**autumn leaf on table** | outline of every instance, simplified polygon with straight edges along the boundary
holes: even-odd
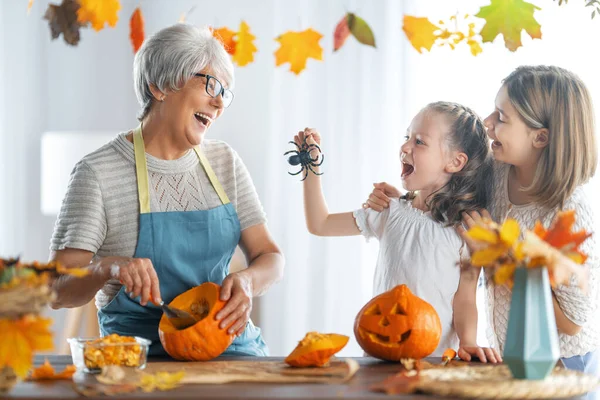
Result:
[[[175,373],[162,372],[158,372],[154,374],[150,374],[144,373],[142,376],[138,385],[144,392],[151,392],[157,390],[165,391],[166,390],[170,390],[178,386],[185,375],[183,371],[180,371]]]
[[[322,60],[323,56],[323,50],[319,43],[323,35],[310,28],[301,32],[288,31],[275,39],[280,43],[280,48],[275,52],[276,66],[286,63],[290,63],[290,70],[297,75],[305,69],[308,57],[317,60]]]
[[[61,5],[49,4],[44,16],[44,19],[48,20],[52,38],[53,40],[58,38],[62,32],[65,43],[73,46],[77,45],[80,39],[79,29],[82,27],[78,20],[77,13],[80,7],[79,3],[75,0],[63,0]]]
[[[250,28],[246,22],[242,21],[240,25],[240,29],[237,34],[237,38],[235,46],[235,52],[233,56],[233,61],[239,66],[244,66],[252,62],[254,59],[253,55],[258,50],[254,44],[255,36],[250,33]]]
[[[223,45],[225,49],[230,55],[234,55],[236,50],[236,42],[235,38],[236,32],[233,31],[226,27],[222,27],[217,29],[213,29],[213,36],[219,40]]]
[[[112,27],[116,26],[118,19],[118,12],[121,8],[120,0],[79,0],[81,6],[78,11],[78,19],[81,24],[91,23],[94,30],[99,31],[103,29],[107,23]]]
[[[130,22],[130,38],[133,48],[135,54],[142,45],[144,40],[145,35],[144,28],[144,20],[143,15],[141,10],[138,6],[131,15]]]
[[[0,370],[5,366],[11,367],[19,377],[25,377],[31,367],[34,351],[49,350],[53,349],[53,341],[52,334],[48,329],[53,320],[35,316],[25,316],[17,320],[0,319],[0,332],[2,332],[2,339],[0,342]]]
[[[486,22],[480,33],[484,43],[491,42],[500,34],[504,35],[505,47],[511,51],[515,51],[522,46],[521,37],[522,32],[524,29],[531,38],[542,39],[541,26],[534,17],[534,11],[540,10],[540,8],[523,0],[491,0],[491,4],[487,6],[482,7],[475,16],[484,19]]]
[[[418,371],[410,371],[408,372],[402,372],[387,378],[383,381],[375,384],[370,389],[377,392],[383,392],[389,395],[402,394],[408,394],[416,392],[419,387],[421,380]]]
[[[416,17],[408,15],[405,15],[403,21],[403,29],[412,46],[421,54],[423,49],[430,51],[437,39],[436,31],[440,31],[440,28],[432,23],[427,18],[421,17]]]
[[[44,364],[37,368],[36,367],[26,379],[31,381],[38,380],[60,380],[64,379],[67,380],[71,379],[76,370],[75,365],[67,365],[63,371],[59,373],[56,373],[55,369],[49,362],[46,357]]]

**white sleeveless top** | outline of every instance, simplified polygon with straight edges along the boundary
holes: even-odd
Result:
[[[374,297],[400,284],[407,284],[412,293],[431,304],[436,310],[440,318],[442,326],[442,336],[439,344],[432,356],[441,356],[446,348],[458,349],[458,338],[453,325],[453,311],[452,306],[454,295],[458,287],[460,272],[459,264],[462,241],[452,227],[446,227],[432,219],[430,215],[412,207],[411,203],[405,200],[392,199],[389,208],[380,213],[367,209],[359,209],[354,212],[357,226],[366,238],[376,237],[380,244],[374,279]]]

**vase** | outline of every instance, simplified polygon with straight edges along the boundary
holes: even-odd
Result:
[[[560,356],[560,351],[548,270],[544,267],[538,268],[516,268],[515,271],[507,333],[503,358],[515,379],[540,380],[546,378],[552,371]]]

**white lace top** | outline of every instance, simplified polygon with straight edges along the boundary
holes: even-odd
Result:
[[[589,290],[587,297],[578,287],[560,285],[553,291],[562,310],[569,319],[584,328],[576,335],[572,336],[559,333],[561,357],[569,357],[577,355],[583,355],[600,347],[600,290],[599,286],[600,272],[600,257],[598,243],[598,233],[593,207],[586,195],[584,187],[579,187],[567,201],[564,210],[576,209],[576,225],[574,230],[584,229],[589,232],[597,232],[582,244],[581,250],[589,256],[586,264],[590,267]],[[513,205],[508,198],[508,180],[509,164],[497,163],[494,171],[495,175],[494,197],[490,210],[494,220],[500,222],[509,217],[517,220],[523,228],[532,229],[538,219],[548,228],[558,210],[548,210],[532,204],[522,205]],[[512,290],[503,285],[495,285],[488,271],[486,280],[487,286],[488,313],[494,333],[488,334],[488,339],[503,351],[507,329]]]
[[[459,283],[460,273],[459,263],[462,241],[452,227],[446,227],[432,219],[429,213],[425,213],[413,207],[409,201],[396,199],[392,199],[389,208],[380,213],[376,212],[371,209],[360,209],[354,212],[357,225],[363,235],[367,238],[376,237],[379,241],[379,249],[374,280],[374,297],[400,284],[406,284],[413,294],[428,302],[436,309],[442,323],[442,336],[439,344],[432,356],[441,356],[446,347],[457,349],[458,338],[453,325],[453,313],[452,302]]]

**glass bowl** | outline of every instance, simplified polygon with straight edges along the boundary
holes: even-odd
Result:
[[[82,371],[90,373],[100,373],[103,366],[112,365],[142,369],[146,367],[148,351],[151,341],[140,337],[134,337],[135,341],[122,343],[104,343],[100,340],[108,340],[107,337],[77,338],[67,338],[70,347],[73,363],[78,371]]]

